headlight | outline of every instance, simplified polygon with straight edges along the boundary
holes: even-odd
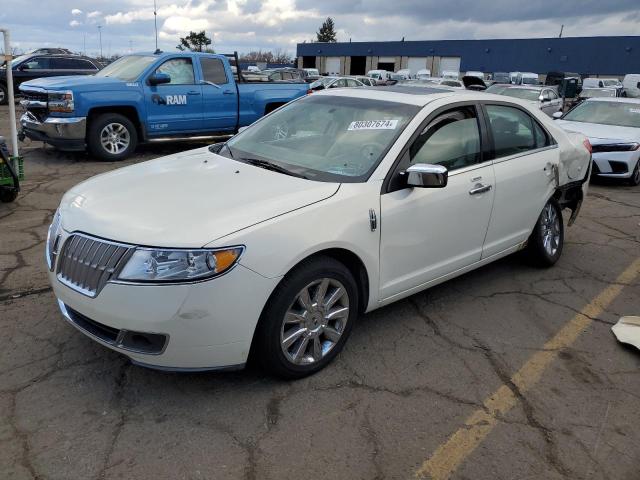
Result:
[[[51,112],[58,112],[69,113],[74,111],[74,106],[73,91],[48,91],[48,107]]]
[[[171,249],[153,249],[140,247],[135,250],[118,276],[118,280],[124,281],[158,283],[187,282],[205,280],[223,274],[234,266],[243,251],[243,247],[234,247],[222,249],[201,249],[193,250]]]

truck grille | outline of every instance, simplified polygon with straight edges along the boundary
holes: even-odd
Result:
[[[90,297],[96,297],[110,279],[121,261],[134,247],[91,237],[83,234],[72,234],[65,242],[59,256],[57,272],[57,276],[60,281],[71,288]]]
[[[38,102],[42,102],[46,103],[48,101],[48,97],[46,93],[37,91],[27,90],[22,90],[22,96],[24,100]]]
[[[30,90],[22,90],[21,93],[22,97],[21,104],[29,112],[39,121],[41,121],[48,115],[48,96],[45,92]]]

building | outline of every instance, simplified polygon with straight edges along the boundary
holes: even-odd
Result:
[[[407,68],[415,74],[418,69],[429,69],[435,77],[445,71],[481,71],[487,73],[499,72],[522,71],[544,74],[550,71],[559,71],[577,73],[584,75],[607,75],[622,76],[627,73],[640,73],[640,36],[620,36],[616,37],[578,37],[522,39],[456,40],[323,43],[302,43],[297,45],[298,67],[303,68],[318,68],[321,73],[340,74],[365,74],[368,70],[379,69],[394,71]]]

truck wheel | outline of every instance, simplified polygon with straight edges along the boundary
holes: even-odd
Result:
[[[136,129],[133,123],[126,117],[122,115],[113,113],[109,113],[100,115],[90,122],[88,133],[88,147],[91,154],[101,160],[108,161],[120,161],[126,159],[134,152],[138,141]]]
[[[8,104],[8,93],[6,85],[2,83],[0,83],[0,105],[4,105]]]

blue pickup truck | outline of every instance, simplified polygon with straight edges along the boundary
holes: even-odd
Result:
[[[159,53],[126,55],[92,76],[70,76],[39,79],[23,83],[20,87],[26,112],[21,118],[21,137],[45,142],[63,150],[89,150],[94,156],[107,161],[122,160],[131,155],[139,143],[168,138],[210,135],[230,135],[280,106],[307,93],[309,86],[305,83],[267,81],[245,80],[241,73],[235,73],[227,55],[187,52]]]

